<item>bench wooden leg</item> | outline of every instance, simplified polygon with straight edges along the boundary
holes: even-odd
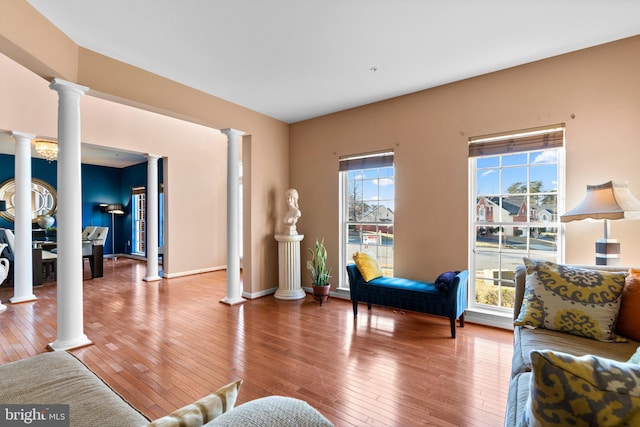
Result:
[[[456,320],[454,317],[450,317],[450,322],[451,334],[452,338],[456,338]],[[464,327],[464,313],[462,313],[458,319],[460,323],[460,327]]]

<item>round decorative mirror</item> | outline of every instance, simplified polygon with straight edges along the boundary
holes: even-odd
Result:
[[[57,194],[55,189],[48,183],[39,179],[33,178],[31,186],[32,192],[31,196],[32,208],[31,218],[32,222],[36,222],[39,216],[45,215],[52,216],[55,214],[57,207]],[[0,211],[0,216],[9,221],[13,222],[15,218],[15,207],[14,203],[15,195],[15,179],[11,178],[0,185],[0,200],[6,201],[6,211]]]

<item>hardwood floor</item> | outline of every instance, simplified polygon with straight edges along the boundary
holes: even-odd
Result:
[[[448,319],[375,307],[368,313],[364,305],[355,319],[350,302],[333,298],[321,307],[309,297],[296,301],[283,301],[267,296],[232,307],[218,303],[225,295],[225,272],[214,272],[148,283],[144,281],[145,263],[124,258],[105,260],[103,278],[84,280],[85,334],[95,344],[72,351],[108,384],[148,417],[154,419],[189,403],[238,378],[244,379],[237,404],[272,394],[292,396],[307,401],[338,426],[405,426],[424,425],[447,426],[502,426],[512,355],[512,332],[466,323],[465,328],[458,328],[456,339],[451,339]],[[56,339],[56,283],[47,282],[34,290],[38,302],[7,304],[13,293],[12,288],[0,287],[0,300],[9,307],[0,316],[0,364],[45,352],[45,346]]]

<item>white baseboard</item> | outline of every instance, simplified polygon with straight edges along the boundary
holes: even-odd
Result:
[[[254,299],[266,296],[272,294],[273,294],[277,291],[278,287],[274,287],[266,290],[264,290],[257,292],[252,293],[243,291],[242,294],[243,297],[249,299]]]
[[[163,278],[169,278],[167,279],[173,278],[191,275],[199,274],[216,271],[222,270],[226,270],[226,265],[224,266],[219,266],[193,270],[189,271],[185,271],[168,274],[163,272],[162,275]]]

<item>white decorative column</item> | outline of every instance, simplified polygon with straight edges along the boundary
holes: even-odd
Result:
[[[15,237],[14,272],[14,296],[10,299],[10,303],[18,303],[32,301],[37,299],[33,292],[32,238],[31,166],[31,142],[35,135],[16,132],[11,132],[16,142],[15,155],[15,193],[14,197],[15,215],[14,223]]]
[[[147,272],[144,281],[157,281],[162,279],[158,274],[158,226],[159,222],[158,217],[158,160],[160,156],[149,154],[147,156],[148,161],[147,176],[147,189],[146,200],[147,198],[146,212],[147,216],[146,221],[146,233],[147,243],[146,247],[147,263]]]
[[[278,299],[287,300],[295,300],[304,298],[306,295],[301,286],[300,251],[300,243],[303,239],[304,235],[297,234],[293,235],[281,234],[276,234],[275,238],[278,242],[279,270],[279,287],[274,296]]]
[[[10,264],[8,259],[4,258],[0,258],[0,286],[10,273]],[[8,245],[4,243],[0,243],[0,255],[5,248]],[[0,313],[6,310],[8,308],[0,302]]]
[[[82,242],[81,233],[82,229],[81,182],[81,144],[80,97],[86,93],[89,88],[56,78],[50,83],[50,88],[58,92],[58,163],[57,168],[58,190],[57,231],[57,336],[55,341],[47,346],[53,350],[65,350],[92,344],[83,331],[83,281]]]
[[[238,147],[239,141],[244,132],[229,128],[220,131],[227,136],[228,143],[227,160],[227,295],[220,302],[230,305],[234,305],[242,303],[246,301],[241,295],[239,241],[240,237],[239,230],[239,151]]]

